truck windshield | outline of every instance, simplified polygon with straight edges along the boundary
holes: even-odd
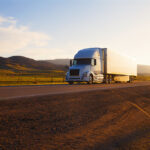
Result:
[[[73,61],[73,65],[84,65],[82,64],[87,65],[91,65],[91,59],[74,59]]]

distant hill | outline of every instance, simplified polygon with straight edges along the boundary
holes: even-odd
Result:
[[[70,62],[70,59],[54,59],[52,60],[46,60],[44,61],[48,62],[58,65],[64,65],[67,66],[65,65],[69,66]]]
[[[10,70],[15,72],[20,71],[28,71],[45,70],[65,70],[65,67],[62,65],[57,65],[49,62],[43,61],[39,61],[25,57],[21,56],[13,56],[8,58],[0,57],[0,69],[6,70]]]

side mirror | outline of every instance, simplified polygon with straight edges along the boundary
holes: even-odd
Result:
[[[70,65],[71,67],[73,63],[71,59],[70,61]]]

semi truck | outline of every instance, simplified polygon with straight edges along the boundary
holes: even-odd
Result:
[[[76,53],[73,60],[70,60],[70,66],[68,71],[66,74],[66,80],[69,84],[73,84],[75,82],[87,82],[88,84],[97,83],[106,83],[108,84],[114,82],[132,82],[137,75],[137,65],[135,60],[127,56],[111,50],[107,48],[99,48],[95,47],[97,48],[88,48],[80,50]]]

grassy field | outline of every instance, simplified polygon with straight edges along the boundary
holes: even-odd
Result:
[[[40,72],[24,73],[18,73],[10,72],[10,71],[8,72],[4,71],[6,72],[1,72],[0,75],[0,86],[18,85],[32,85],[37,84],[35,85],[46,84],[51,84],[64,83],[65,81],[65,72],[61,71],[53,71],[42,73],[44,72]]]
[[[1,68],[0,73],[0,86],[5,86],[22,85],[37,85],[58,84],[62,84],[66,83],[65,80],[65,72],[63,71],[54,71],[56,70],[50,71],[38,71],[32,70],[29,72],[18,72],[16,73],[12,71],[8,70],[2,70]],[[136,77],[136,81],[150,81],[150,76],[149,76],[140,75]]]
[[[150,81],[150,76],[148,76],[140,75],[136,77],[136,80],[141,81]]]

